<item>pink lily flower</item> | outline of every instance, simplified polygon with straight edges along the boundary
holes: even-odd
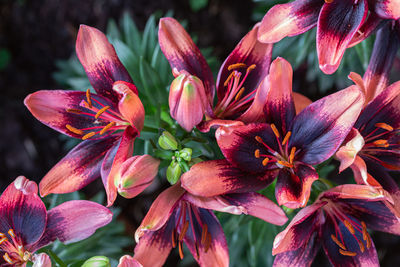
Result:
[[[127,71],[119,60],[113,47],[102,32],[89,26],[81,25],[76,42],[76,52],[96,93],[91,93],[89,88],[86,92],[57,90],[44,90],[28,95],[25,100],[25,104],[31,113],[41,122],[58,131],[69,136],[83,140],[47,173],[40,183],[40,192],[43,197],[51,193],[68,193],[81,189],[94,180],[101,176],[108,198],[108,206],[114,202],[118,191],[114,178],[122,164],[132,155],[134,141],[143,127],[144,121],[144,108],[139,98],[137,89]]]
[[[317,26],[317,36],[316,40],[317,46],[317,51],[320,68],[325,74],[331,74],[335,72],[338,67],[346,49],[351,45],[352,40],[363,25],[368,13],[368,0],[296,0],[289,3],[276,5],[270,9],[264,17],[259,28],[258,35],[259,41],[267,43],[275,43],[288,36],[295,36],[303,33]],[[375,1],[382,3],[391,1]],[[358,41],[363,40],[360,36]]]
[[[136,243],[134,258],[145,267],[155,267],[163,265],[172,248],[178,247],[180,257],[183,258],[183,244],[184,242],[200,266],[212,266],[229,267],[229,257],[228,248],[222,228],[212,210],[220,211],[235,214],[248,214],[262,219],[272,224],[283,225],[287,220],[285,214],[277,205],[263,195],[256,193],[251,193],[220,195],[209,198],[194,196],[186,191],[177,183],[160,194],[151,207],[135,234]]]
[[[106,225],[112,220],[112,213],[106,208],[99,204],[89,201],[75,200],[66,202],[48,211],[38,195],[38,187],[36,183],[20,176],[6,188],[0,198],[0,266],[25,266],[28,261],[34,261],[35,266],[51,266],[50,259],[46,254],[42,253],[38,255],[34,254],[37,250],[53,242],[57,239],[64,243],[76,242],[91,236],[97,229]],[[81,224],[83,218],[85,223]]]
[[[124,255],[126,256],[121,257],[119,263],[117,267],[143,267],[143,266],[140,262],[136,260],[132,257],[128,255]]]
[[[314,203],[301,210],[292,220],[285,230],[275,237],[272,254],[276,256],[273,266],[310,266],[321,245],[333,266],[379,266],[378,256],[373,242],[367,230],[368,228],[398,235],[400,234],[400,224],[399,215],[393,208],[391,199],[387,196],[387,192],[365,185],[348,184],[335,187],[322,193]]]
[[[279,205],[284,205],[290,208],[296,208],[305,206],[308,200],[312,183],[318,178],[318,174],[312,166],[325,161],[335,153],[351,129],[363,106],[364,98],[360,89],[356,86],[352,86],[314,102],[296,115],[292,95],[292,68],[286,60],[278,57],[271,65],[268,81],[270,87],[274,89],[267,101],[265,108],[266,119],[267,123],[255,123],[242,126],[220,127],[216,133],[216,139],[221,150],[226,159],[202,162],[195,165],[182,177],[182,186],[192,194],[209,197],[221,194],[255,191],[265,187],[277,178],[275,193]]]

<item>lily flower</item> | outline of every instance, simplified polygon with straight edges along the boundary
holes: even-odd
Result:
[[[119,60],[113,47],[102,32],[89,26],[81,25],[76,42],[76,52],[96,93],[92,93],[89,89],[85,92],[58,90],[44,90],[36,92],[27,96],[24,103],[32,114],[43,123],[63,134],[83,140],[48,172],[40,184],[40,192],[43,197],[51,193],[69,193],[80,189],[101,176],[108,196],[108,206],[113,203],[117,194],[117,189],[114,183],[114,177],[120,167],[133,154],[133,143],[143,127],[144,121],[144,108],[139,98],[137,89],[127,71]]]
[[[128,255],[123,255],[125,256],[121,257],[119,263],[117,267],[143,267],[143,265],[132,257]]]
[[[338,67],[346,49],[351,45],[352,40],[363,25],[368,13],[368,2],[374,2],[374,1],[362,0],[296,0],[289,3],[276,5],[271,8],[264,17],[259,28],[258,35],[259,41],[267,43],[275,43],[288,36],[295,36],[303,33],[317,26],[317,36],[316,40],[317,50],[320,68],[325,74],[331,74],[335,72]],[[390,1],[375,1],[376,2],[392,2]],[[360,38],[360,41],[364,38]],[[372,25],[377,26],[377,24]]]
[[[348,184],[335,187],[322,193],[314,203],[301,210],[293,219],[284,231],[278,234],[275,238],[272,252],[275,257],[274,266],[310,266],[321,245],[333,266],[379,266],[378,256],[372,239],[367,229],[371,229],[400,235],[400,225],[399,214],[394,210],[390,200],[384,190],[378,190],[367,185],[360,185]]]
[[[286,222],[287,218],[282,210],[270,200],[261,194],[255,193],[231,194],[206,198],[194,196],[183,189],[179,182],[160,194],[151,207],[135,234],[136,243],[134,258],[145,267],[155,267],[163,265],[172,248],[178,247],[181,260],[184,256],[183,249],[184,242],[200,266],[229,266],[229,256],[227,243],[221,226],[212,210],[220,211],[235,214],[248,214],[262,219],[273,224],[282,225]]]
[[[363,106],[364,98],[362,93],[358,86],[352,86],[314,102],[296,116],[292,94],[292,69],[289,63],[281,58],[277,58],[271,65],[270,73],[267,81],[272,90],[265,107],[266,123],[254,123],[240,126],[220,127],[216,133],[216,139],[221,150],[226,159],[202,162],[195,165],[182,177],[182,186],[192,194],[206,197],[210,197],[221,194],[244,192],[260,190],[269,184],[277,177],[275,193],[279,205],[284,205],[290,208],[296,208],[305,206],[308,200],[312,183],[318,178],[318,174],[312,166],[325,161],[335,153],[351,129]]]
[[[27,179],[20,175],[14,182],[9,185],[0,197],[0,266],[25,266],[28,261],[33,261],[36,266],[51,266],[50,259],[46,254],[42,253],[38,255],[34,254],[37,250],[53,242],[57,239],[64,243],[76,242],[91,236],[97,229],[106,225],[112,220],[112,213],[106,208],[99,204],[89,201],[75,200],[66,202],[47,211],[44,204],[38,195],[38,187],[36,183]],[[84,224],[81,223],[84,218]]]
[[[254,122],[262,118],[262,111],[266,96],[266,88],[262,87],[262,82],[268,73],[272,52],[272,44],[263,44],[257,41],[258,24],[242,39],[222,65],[219,72],[216,85],[215,85],[211,70],[202,54],[183,27],[174,18],[161,18],[159,25],[159,41],[161,49],[169,62],[176,78],[170,91],[170,98],[171,116],[189,132],[196,124],[201,131],[208,131],[214,125],[221,125],[236,124],[240,121],[245,122]],[[180,90],[178,95],[177,84],[192,79],[194,85],[187,90]],[[218,100],[215,106],[213,105],[216,86]],[[201,123],[204,113],[206,114],[206,121]]]

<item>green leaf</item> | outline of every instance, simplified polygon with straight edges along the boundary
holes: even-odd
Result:
[[[206,7],[208,3],[208,0],[189,0],[189,2],[191,9],[195,12],[196,12]]]

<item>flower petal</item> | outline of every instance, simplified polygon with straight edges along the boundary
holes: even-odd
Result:
[[[356,2],[352,0],[344,0],[340,1],[333,1],[330,3],[323,6],[318,20],[317,37],[317,49],[320,67],[323,72],[327,74],[331,74],[335,72],[339,65],[345,51],[353,37],[362,25],[368,13],[368,5],[367,0],[361,0]]]
[[[111,89],[115,81],[123,81],[133,83],[129,74],[118,58],[114,48],[109,42],[106,36],[100,31],[94,28],[85,25],[81,25],[78,34],[76,44],[76,53],[87,74],[88,78],[94,89],[98,94],[111,100],[112,102],[117,103],[119,99],[118,94]],[[134,93],[138,93],[136,90]]]
[[[212,120],[203,121],[199,124],[197,125],[197,129],[202,132],[209,132],[211,128],[217,128],[221,126],[228,127],[235,126],[244,125],[244,123],[240,121],[236,120],[232,120],[214,119],[210,119]]]
[[[313,102],[307,97],[301,94],[296,92],[292,92],[292,95],[295,107],[296,113],[297,114],[299,113]]]
[[[376,13],[370,12],[367,19],[364,22],[358,31],[356,32],[348,46],[348,48],[352,47],[358,44],[364,40],[372,34],[379,27],[383,20],[383,19],[379,17]]]
[[[239,63],[244,63],[248,67],[255,64],[255,67],[249,74],[243,84],[244,89],[243,95],[245,96],[257,88],[260,83],[268,75],[272,52],[272,44],[265,44],[258,41],[257,36],[259,26],[257,23],[252,30],[244,36],[227,58],[222,65],[218,74],[217,83],[218,100],[222,100],[225,96],[227,92],[227,88],[224,84],[231,72],[228,68],[231,65]],[[245,75],[244,71],[241,75]]]
[[[358,131],[354,128],[353,128],[348,135],[343,143],[346,145],[341,146],[336,153],[335,156],[340,162],[339,172],[341,172],[351,166],[355,160],[358,153],[363,147],[365,143],[364,139]]]
[[[215,89],[213,77],[211,70],[202,54],[183,27],[173,18],[161,18],[159,24],[159,30],[158,35],[160,47],[170,64],[173,72],[178,73],[184,70],[191,74],[196,76],[203,82],[209,103],[211,104],[213,100]]]
[[[79,144],[73,149],[62,159],[44,176],[39,185],[41,197],[53,193],[60,194],[74,192],[84,187],[95,179],[100,177],[100,170],[102,162],[108,150],[115,146],[120,136],[114,135],[103,139],[93,140],[85,140]]]
[[[117,267],[143,267],[143,265],[138,261],[132,257],[128,255],[124,255],[124,256],[120,258],[119,263]]]
[[[248,192],[260,190],[270,184],[276,177],[276,172],[258,173],[253,173],[245,172],[233,166],[227,160],[212,160],[195,164],[190,170],[190,171],[183,174],[181,178],[182,183],[182,187],[192,194],[205,197],[211,197],[223,194]]]
[[[284,4],[278,4],[273,6],[264,17],[261,23],[258,37],[261,42],[271,43],[275,43],[287,36],[294,36],[305,32],[314,27],[317,23],[319,12],[324,3],[323,1],[315,0],[299,0]]]
[[[189,194],[185,194],[184,198],[195,205],[202,208],[226,212],[237,215],[244,214],[252,215],[272,224],[281,225],[286,224],[287,218],[282,209],[277,206],[274,202],[261,194],[253,192],[243,193],[229,194],[212,197],[202,197]]]
[[[177,183],[162,192],[156,199],[152,204],[148,212],[138,228],[135,233],[135,239],[137,243],[142,236],[147,234],[147,233],[156,231],[163,227],[171,216],[176,206],[183,195],[185,191],[180,185],[180,183]],[[145,265],[143,261],[139,261]],[[169,242],[171,239],[169,236]],[[149,238],[145,238],[146,240]]]
[[[6,189],[0,197],[0,233],[7,233],[10,229],[14,230],[15,235],[22,239],[24,245],[29,245],[37,241],[42,235],[45,229],[47,218],[47,212],[44,204],[37,194],[38,188],[35,182],[29,180],[22,176],[18,176]]]
[[[278,130],[280,130],[282,135],[286,134],[289,126],[296,114],[292,93],[292,85],[293,71],[289,62],[282,58],[279,57],[272,62],[270,72],[268,77],[270,89],[268,95],[267,102],[264,110],[268,123],[275,124]]]
[[[400,17],[400,6],[398,1],[394,0],[376,0],[372,2],[374,3],[373,7],[374,11],[380,16],[385,19],[399,19]]]
[[[279,205],[284,205],[288,207],[293,209],[305,206],[309,198],[311,190],[311,186],[314,181],[318,179],[318,174],[313,167],[304,164],[300,164],[295,166],[292,172],[287,169],[283,169],[279,171],[279,173],[275,190],[275,194],[277,201]]]
[[[364,102],[364,98],[362,93],[358,86],[351,86],[338,92],[325,97],[311,104],[295,117],[291,127],[292,136],[289,140],[289,147],[296,147],[298,152],[295,159],[311,165],[319,164],[334,154],[345,138],[351,129],[363,106]]]
[[[80,135],[67,129],[66,126],[68,124],[78,129],[90,128],[94,126],[104,126],[109,122],[100,121],[95,125],[95,113],[81,106],[80,104],[84,99],[86,102],[86,95],[84,92],[76,91],[52,90],[41,90],[27,96],[24,101],[25,106],[29,109],[33,116],[46,125],[61,133],[65,134],[69,136],[81,139],[83,135]],[[94,101],[93,105],[96,106],[95,100],[103,104],[102,105],[111,107],[110,110],[116,110],[116,106],[106,98],[97,95],[91,94],[91,97]],[[68,112],[68,110],[75,110],[78,112]],[[85,134],[91,131],[83,131]]]
[[[41,253],[39,254],[35,254],[33,257],[33,267],[50,267],[52,266],[50,257],[46,254],[45,253]]]

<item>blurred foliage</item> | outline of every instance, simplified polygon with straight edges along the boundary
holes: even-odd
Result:
[[[6,68],[9,63],[11,59],[11,55],[9,51],[6,49],[0,47],[0,71]]]
[[[208,0],[189,0],[189,4],[191,9],[195,12],[199,11],[207,6],[208,2]]]

